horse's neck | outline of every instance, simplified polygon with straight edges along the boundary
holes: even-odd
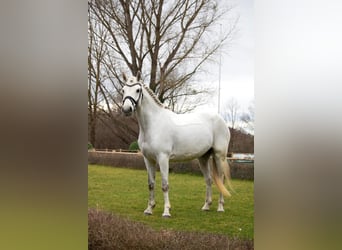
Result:
[[[158,104],[156,102],[150,95],[147,91],[144,91],[143,100],[142,98],[141,105],[138,107],[137,112],[137,117],[139,125],[140,131],[140,133],[147,133],[149,129],[153,129],[153,125],[157,122],[158,116],[160,113],[165,112],[165,109]]]

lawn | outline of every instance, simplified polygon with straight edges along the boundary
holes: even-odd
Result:
[[[144,223],[156,229],[165,229],[181,231],[188,231],[207,232],[225,235],[242,239],[253,239],[254,235],[254,182],[250,181],[232,180],[232,184],[235,191],[230,198],[225,198],[225,213],[220,213],[216,212],[217,207],[218,193],[216,186],[213,185],[213,203],[209,212],[204,212],[200,209],[204,203],[205,195],[205,184],[203,176],[186,174],[170,174],[169,179],[170,190],[169,194],[172,207],[171,213],[172,217],[168,219],[162,218],[163,206],[163,198],[161,187],[160,172],[156,174],[156,205],[153,215],[149,216],[145,216],[143,212],[147,205],[148,196],[147,177],[146,171],[121,168],[108,167],[93,165],[88,165],[88,207],[109,211],[126,218]]]

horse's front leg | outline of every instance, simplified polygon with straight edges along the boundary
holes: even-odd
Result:
[[[158,163],[159,163],[162,181],[162,189],[164,197],[164,211],[162,215],[164,217],[171,217],[170,211],[171,207],[169,199],[169,195],[168,193],[169,187],[168,183],[169,167],[169,158],[167,155],[163,154],[161,154],[158,158]]]
[[[155,206],[154,190],[155,182],[155,173],[156,171],[155,164],[144,157],[144,159],[146,167],[148,174],[148,180],[149,196],[148,205],[144,212],[147,215],[152,215],[152,211]]]

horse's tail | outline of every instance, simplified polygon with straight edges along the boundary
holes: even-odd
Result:
[[[224,184],[224,178],[226,179],[228,184],[229,188],[233,190],[231,184],[230,179],[230,168],[226,158],[222,159],[223,158],[220,158],[221,164],[217,164],[217,163],[214,156],[213,159],[213,169],[212,167],[213,178],[216,185],[221,193],[226,196],[229,197],[231,196],[230,192],[229,192]],[[222,169],[218,169],[219,166]]]

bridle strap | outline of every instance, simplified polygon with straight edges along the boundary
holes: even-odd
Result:
[[[134,87],[132,86],[138,85],[142,87],[142,84],[140,83],[136,83],[132,84],[131,85],[129,84],[124,84],[129,87]]]
[[[130,96],[126,96],[123,100],[123,104],[124,103],[126,99],[130,100],[134,107],[135,106],[137,105],[137,101],[133,100],[135,99]]]
[[[130,100],[134,107],[135,110],[137,106],[140,99],[140,98],[143,99],[142,86],[142,84],[140,83],[136,83],[131,85],[127,84],[125,84],[129,87],[132,87],[136,85],[139,85],[141,87],[141,91],[140,92],[137,100],[136,100],[132,97],[131,96],[127,96],[123,99],[123,103],[124,103],[126,99]]]

